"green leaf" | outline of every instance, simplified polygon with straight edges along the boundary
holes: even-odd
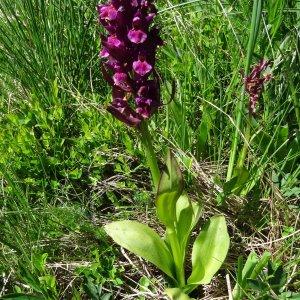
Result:
[[[243,258],[241,255],[238,259],[237,281],[233,291],[233,299],[235,300],[242,299],[243,294],[247,287],[247,283],[246,279],[249,278],[254,268],[258,261],[258,258],[255,252],[251,252],[248,257],[244,267],[243,266]]]
[[[47,275],[39,277],[39,280],[41,284],[47,288],[55,289],[56,285],[56,277],[52,275]]]
[[[46,261],[48,256],[47,252],[42,254],[38,254],[34,256],[33,257],[33,263],[36,268],[39,272],[45,272]]]
[[[264,291],[268,289],[268,287],[267,283],[265,283],[259,280],[253,279],[247,279],[247,287],[248,285],[250,289],[261,292],[262,294],[263,292]]]
[[[208,141],[210,131],[213,125],[213,122],[215,118],[215,113],[211,110],[209,105],[207,105],[203,107],[203,113],[201,118],[201,122],[199,126],[196,131],[197,137],[197,143],[196,148],[198,156],[199,155],[205,151],[206,147],[207,139]]]
[[[249,171],[244,167],[240,168],[236,168],[234,171],[234,177],[229,181],[224,183],[223,189],[225,194],[227,195],[233,193],[238,195],[241,189],[244,188],[249,178]]]
[[[156,232],[147,226],[138,222],[134,221],[124,220],[126,221],[119,221],[111,223],[105,226],[105,230],[110,237],[118,244],[126,249],[152,263],[165,273],[172,278],[174,278],[173,273],[173,260],[171,255],[166,245]]]
[[[250,278],[252,279],[256,279],[260,273],[261,273],[264,268],[268,263],[269,260],[271,256],[271,253],[267,251],[265,251],[262,256],[261,258],[256,264],[251,273]]]
[[[159,219],[166,227],[173,226],[176,219],[176,203],[178,199],[182,193],[183,189],[183,178],[179,166],[176,161],[176,160],[170,150],[167,155],[166,164],[167,168],[162,174],[158,188],[158,191],[156,199],[157,215]]]
[[[19,262],[20,275],[23,281],[27,283],[34,291],[38,293],[42,293],[43,291],[43,290],[40,284],[38,277],[28,269],[26,265],[21,262]]]
[[[175,191],[181,191],[180,195],[183,189],[183,178],[178,164],[174,156],[170,150],[167,152],[166,165],[167,168],[163,173],[160,180],[158,191],[158,195],[168,192]]]
[[[281,298],[284,299],[288,299],[299,300],[300,298],[300,293],[296,293],[298,294],[290,292],[289,296],[288,294],[286,298]]]
[[[243,291],[247,289],[249,281],[249,279],[253,280],[251,282],[253,286],[254,282],[254,281],[266,265],[267,265],[271,255],[270,253],[266,251],[262,256],[260,260],[255,252],[251,252],[248,257],[246,262],[241,272],[241,263],[239,263],[238,277],[238,281],[235,286],[233,290],[233,298],[236,299],[240,299],[242,298],[244,293]],[[241,261],[240,257],[238,261]]]
[[[185,249],[188,239],[192,230],[195,226],[200,218],[201,212],[201,207],[199,203],[195,203],[191,201],[188,197],[188,195],[184,192],[177,201],[176,206],[176,213],[177,217],[176,228],[178,239],[180,241],[181,249]]]
[[[188,284],[191,285],[208,284],[211,280],[214,275],[219,269],[223,263],[226,257],[228,250],[230,241],[224,216],[214,216],[207,222],[197,238],[193,246],[192,253],[192,273],[188,280]]]
[[[171,300],[191,300],[191,298],[181,290],[178,288],[168,288],[170,289],[166,289],[165,293],[170,299]]]
[[[112,293],[108,293],[104,294],[102,297],[101,295],[101,300],[108,300],[112,299]]]

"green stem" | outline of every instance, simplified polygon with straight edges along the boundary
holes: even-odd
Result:
[[[259,27],[261,18],[262,8],[262,0],[254,0],[251,23],[250,34],[248,44],[246,61],[245,62],[245,76],[247,76],[249,72],[252,58],[258,34]],[[237,151],[239,139],[239,132],[241,131],[242,119],[244,104],[244,93],[245,91],[243,86],[242,94],[237,105],[236,128],[234,134],[233,139],[228,166],[227,175],[226,180],[229,181],[232,177]]]
[[[167,238],[170,244],[175,264],[176,272],[176,277],[180,288],[184,287],[187,284],[185,284],[184,263],[184,255],[185,254],[181,253],[181,249],[176,233],[175,228],[170,228],[169,226],[166,231]]]
[[[245,139],[243,147],[238,160],[237,165],[238,168],[242,168],[244,165],[245,160],[248,152],[249,142],[250,144],[251,132],[251,128],[250,123],[248,123],[245,132]],[[251,118],[251,116],[248,117]]]
[[[238,109],[236,123],[236,129],[233,138],[232,146],[231,148],[229,161],[227,173],[226,181],[229,181],[232,177],[237,150],[239,138],[239,134],[241,125],[242,117],[243,104],[244,94],[244,89],[243,91],[240,100],[238,104]]]
[[[154,192],[156,192],[158,188],[158,186],[160,179],[160,172],[158,166],[157,158],[155,153],[154,150],[152,142],[152,138],[149,132],[147,123],[143,122],[141,125],[140,129],[141,137],[141,141],[143,145],[147,162],[151,172],[153,184],[154,186]]]

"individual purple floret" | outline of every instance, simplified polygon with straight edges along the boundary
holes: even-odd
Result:
[[[261,77],[261,73],[265,70],[270,63],[269,62],[265,60],[261,60],[258,64],[254,66],[249,76],[244,77],[245,89],[247,91],[250,96],[249,105],[249,114],[253,116],[256,112],[256,105],[258,101],[262,91],[264,83],[270,80],[271,79],[271,75],[269,74]]]
[[[157,12],[152,0],[111,0],[106,4],[98,5],[99,21],[108,32],[107,36],[101,36],[102,44],[103,48],[100,52],[100,57],[104,60],[102,68],[104,77],[113,88],[113,100],[107,110],[120,120],[130,126],[137,127],[144,119],[148,119],[157,109],[161,105],[160,96],[160,90],[158,77],[155,71],[155,59],[157,47],[163,43],[159,35],[159,30],[151,24]],[[129,100],[133,97],[134,99],[130,105]]]

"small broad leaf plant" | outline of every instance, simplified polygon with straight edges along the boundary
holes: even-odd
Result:
[[[156,198],[155,202],[158,220],[165,226],[165,233],[162,237],[147,225],[134,221],[127,220],[114,222],[105,226],[106,233],[118,244],[126,249],[152,263],[169,277],[173,283],[172,288],[166,290],[166,294],[172,299],[189,299],[188,294],[201,284],[208,284],[224,262],[229,246],[229,237],[224,216],[214,216],[205,224],[193,244],[191,258],[192,270],[188,277],[185,272],[187,252],[192,232],[200,218],[201,210],[199,203],[192,202],[183,188],[183,178],[178,165],[172,153],[168,152],[165,171],[161,174],[157,163],[157,159],[152,144],[152,139],[147,126],[147,121],[156,110],[161,106],[159,82],[155,67],[155,59],[157,47],[163,43],[160,37],[158,28],[151,24],[157,12],[152,0],[111,0],[108,4],[98,5],[99,21],[109,33],[101,37],[103,47],[99,56],[103,59],[102,68],[103,76],[113,88],[113,101],[108,107],[108,111],[118,119],[127,125],[134,128],[141,139],[152,177]]]

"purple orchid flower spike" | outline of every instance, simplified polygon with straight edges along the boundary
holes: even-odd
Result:
[[[256,106],[262,91],[264,84],[271,79],[271,74],[267,74],[267,75],[261,77],[262,72],[270,65],[270,62],[265,60],[261,60],[258,64],[254,66],[250,74],[244,78],[245,88],[250,97],[249,102],[249,114],[251,115],[255,115],[256,111]]]
[[[109,35],[101,37],[103,47],[100,52],[100,56],[103,60],[102,70],[104,77],[113,88],[113,102],[108,106],[108,111],[121,121],[130,126],[134,127],[138,127],[143,120],[150,118],[157,109],[161,106],[159,81],[155,71],[155,61],[157,46],[164,44],[159,36],[159,29],[151,25],[157,12],[156,8],[152,0],[111,0],[106,4],[98,5],[99,22],[107,31]],[[133,97],[133,101],[129,100]]]

